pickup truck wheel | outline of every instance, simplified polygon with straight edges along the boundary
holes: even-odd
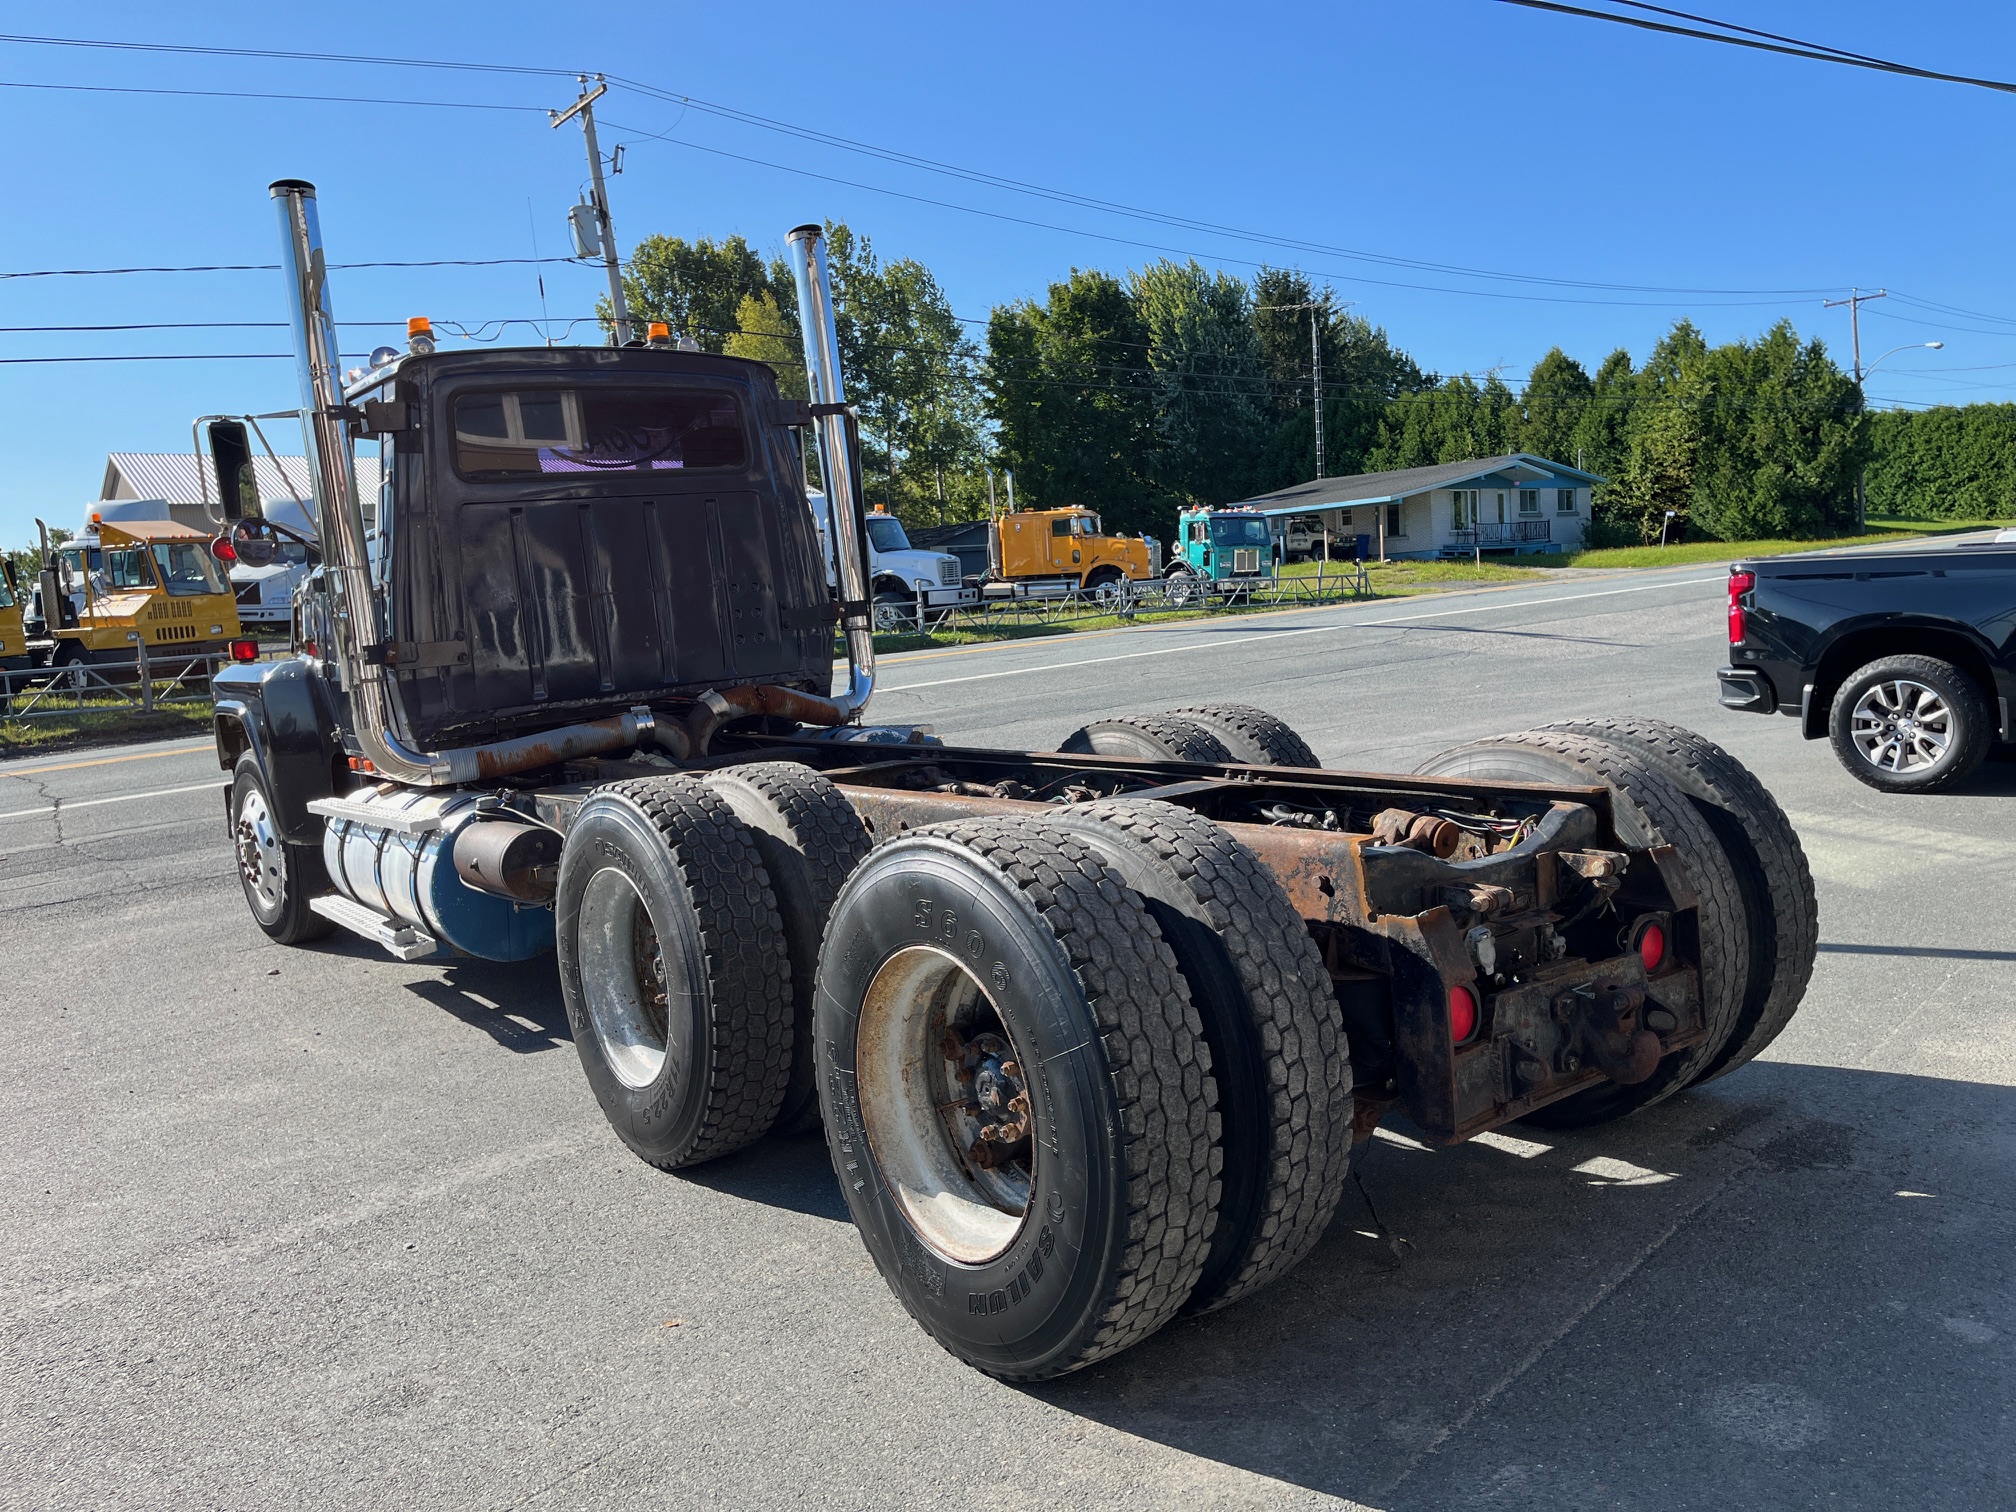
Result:
[[[1153,800],[1113,800],[1054,810],[1042,823],[1068,829],[1091,845],[1142,898],[1177,960],[1199,1012],[1219,1089],[1223,1158],[1220,1213],[1205,1270],[1183,1311],[1195,1314],[1230,1305],[1282,1277],[1305,1257],[1326,1231],[1343,1191],[1351,1146],[1353,1110],[1351,1070],[1333,986],[1321,955],[1276,878],[1244,846],[1218,825],[1186,810]]]
[[[1230,751],[1233,760],[1240,763],[1305,768],[1320,768],[1320,762],[1304,739],[1283,721],[1261,709],[1241,704],[1215,704],[1183,707],[1168,711],[1170,715],[1203,725]]]
[[[1129,715],[1097,720],[1072,733],[1058,748],[1062,753],[1106,755],[1202,763],[1227,763],[1235,759],[1217,734],[1195,720],[1172,715]]]
[[[822,937],[838,890],[871,846],[866,826],[831,781],[822,775],[793,762],[743,765],[708,774],[701,781],[726,802],[747,828],[775,892],[791,971],[792,1037],[790,1076],[773,1132],[798,1135],[818,1128],[819,1118],[811,1036],[814,988]]]
[[[588,1081],[617,1135],[642,1159],[669,1171],[730,1153],[758,1140],[775,1122],[791,1073],[792,996],[784,927],[758,846],[722,796],[689,776],[623,781],[600,788],[584,802],[563,848],[555,903],[557,954],[570,1026]]]
[[[1219,1199],[1216,1092],[1202,1026],[1174,958],[1139,899],[1080,839],[1025,819],[979,819],[924,827],[876,848],[841,890],[822,953],[815,1029],[826,1136],[845,1196],[871,1258],[906,1309],[948,1352],[1004,1380],[1057,1377],[1139,1342],[1177,1313],[1203,1273]]]
[[[1887,793],[1927,793],[1947,790],[1971,775],[1985,757],[1995,730],[1988,703],[1976,683],[1952,663],[1926,656],[1902,655],[1879,659],[1860,668],[1836,692],[1830,710],[1830,739],[1839,760],[1856,779]]]
[[[1542,727],[1601,739],[1630,748],[1687,795],[1720,841],[1733,867],[1749,928],[1750,960],[1742,1014],[1729,1040],[1694,1079],[1697,1085],[1728,1073],[1753,1059],[1779,1035],[1797,1010],[1810,978],[1817,951],[1817,903],[1812,875],[1795,829],[1768,790],[1741,762],[1713,742],[1683,727],[1649,717],[1570,721]]]
[[[1536,731],[1498,737],[1453,748],[1417,768],[1420,774],[1506,781],[1609,786],[1619,839],[1632,846],[1671,845],[1697,895],[1701,981],[1706,1037],[1701,1044],[1666,1055],[1650,1079],[1631,1085],[1608,1082],[1578,1092],[1527,1115],[1526,1121],[1542,1128],[1576,1128],[1609,1122],[1668,1098],[1702,1074],[1730,1039],[1740,1021],[1749,977],[1750,943],[1742,897],[1729,859],[1716,835],[1685,794],[1642,757],[1622,746],[1578,735]]]
[[[263,932],[282,945],[297,945],[328,935],[334,925],[308,907],[312,897],[330,890],[319,847],[289,843],[280,829],[270,791],[252,753],[241,754],[234,768],[230,807],[233,848],[241,883],[250,911]]]

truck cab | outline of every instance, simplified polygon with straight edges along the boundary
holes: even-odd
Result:
[[[27,647],[23,618],[22,595],[12,563],[0,559],[0,671],[26,670],[31,664]]]
[[[865,518],[876,629],[884,631],[918,626],[924,613],[939,614],[978,603],[978,591],[965,586],[960,559],[950,554],[913,547],[899,518],[878,509]],[[837,582],[830,528],[830,509],[824,493],[808,494],[829,586]]]
[[[217,653],[241,633],[235,602],[203,532],[168,520],[103,521],[94,514],[83,534],[44,552],[44,567],[24,619],[30,653],[40,664],[60,666],[130,662],[141,645],[150,653]]]
[[[1086,507],[1014,511],[996,521],[995,578],[1011,583],[1044,579],[1073,581],[1078,588],[1095,593],[1107,586],[1117,590],[1121,581],[1141,581],[1158,576],[1154,544],[1140,537],[1116,536],[1105,533],[1100,516]]]
[[[1171,578],[1186,576],[1194,583],[1235,586],[1260,584],[1273,577],[1275,544],[1267,516],[1248,510],[1193,509],[1182,512],[1179,523],[1179,555],[1171,567]]]

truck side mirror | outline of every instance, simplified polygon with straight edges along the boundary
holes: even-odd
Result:
[[[225,520],[234,523],[243,519],[262,519],[263,515],[247,428],[242,422],[231,420],[213,420],[204,427],[209,460]]]

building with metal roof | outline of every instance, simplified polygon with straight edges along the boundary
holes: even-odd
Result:
[[[99,500],[90,508],[106,519],[167,518],[200,529],[211,529],[216,522],[208,511],[218,508],[214,483],[205,484],[204,461],[193,453],[109,453]],[[310,480],[306,459],[299,456],[270,457],[262,455],[255,457],[255,478],[268,517],[299,530],[311,531]],[[375,455],[356,458],[357,482],[368,526],[379,490],[379,463]]]
[[[1284,527],[1278,532],[1292,555],[1321,546],[1297,546],[1325,530],[1348,551],[1355,537],[1366,537],[1367,554],[1380,558],[1467,555],[1477,551],[1544,552],[1572,551],[1581,548],[1590,516],[1590,492],[1604,477],[1524,453],[1375,473],[1313,480],[1231,505],[1278,518]]]

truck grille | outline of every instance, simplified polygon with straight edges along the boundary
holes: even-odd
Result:
[[[235,599],[238,604],[258,606],[261,602],[261,583],[257,581],[238,584],[235,590]]]
[[[938,579],[941,586],[958,586],[962,579],[961,565],[956,558],[945,558],[938,561]]]
[[[1260,572],[1260,554],[1257,549],[1234,549],[1232,568],[1235,574],[1254,574]]]

